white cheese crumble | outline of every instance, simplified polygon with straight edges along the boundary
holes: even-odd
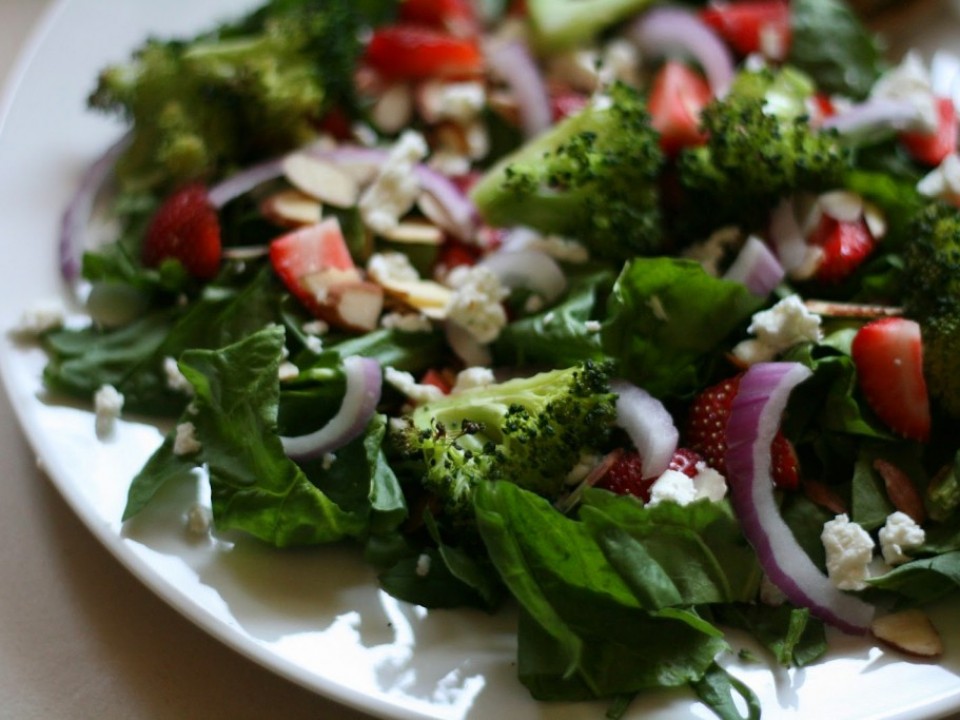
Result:
[[[448,318],[468,331],[478,342],[486,344],[496,339],[507,322],[507,314],[501,303],[509,293],[490,269],[480,266],[458,266],[449,273],[445,283],[454,290],[446,308]]]
[[[666,501],[671,501],[683,506],[687,505],[696,500],[697,494],[693,479],[684,473],[676,470],[667,470],[656,480],[650,488],[650,496],[649,505],[654,506]]]
[[[942,199],[954,203],[960,204],[960,155],[950,154],[942,161],[939,166],[931,171],[919,181],[916,187],[917,191],[924,196]]]
[[[471,367],[460,371],[457,375],[451,394],[457,394],[469,390],[488,387],[496,383],[494,374],[491,369],[484,367]]]
[[[287,381],[295,379],[299,376],[299,368],[293,362],[285,361],[278,366],[278,376],[281,381]]]
[[[23,337],[36,337],[48,331],[62,327],[65,321],[67,311],[63,302],[58,298],[48,298],[38,302],[23,312],[15,332]]]
[[[163,369],[166,380],[166,384],[169,389],[192,397],[194,393],[194,388],[180,370],[177,360],[174,357],[168,356],[163,358]]]
[[[938,128],[938,113],[936,100],[932,87],[930,75],[920,56],[915,52],[908,52],[900,65],[892,68],[882,75],[872,88],[870,95],[871,99],[886,99],[907,102],[916,110],[916,121],[907,128],[919,131],[932,132]]]
[[[307,350],[315,354],[320,354],[323,350],[323,342],[320,337],[313,335],[307,335],[304,339],[304,344]]]
[[[826,563],[829,578],[839,590],[862,590],[867,586],[865,581],[869,576],[869,566],[873,557],[874,541],[862,526],[849,520],[847,514],[841,514],[824,524],[821,536],[821,541],[826,552]]]
[[[738,344],[733,351],[735,357],[748,364],[771,360],[784,351],[802,342],[817,342],[822,338],[821,317],[807,309],[798,295],[794,294],[781,300],[769,309],[754,314],[748,332],[754,335],[756,339],[747,339]]]
[[[382,285],[387,285],[398,282],[417,282],[420,278],[419,273],[409,260],[408,256],[400,252],[374,253],[367,262],[367,272],[371,279]]]
[[[385,234],[395,229],[401,217],[412,208],[422,190],[415,168],[428,154],[428,146],[422,135],[413,131],[405,131],[391,149],[374,182],[364,191],[359,201],[359,210],[366,225],[376,233]]]
[[[210,508],[198,502],[192,504],[188,509],[185,516],[186,527],[189,533],[198,536],[205,536],[210,532],[212,525],[212,512]]]
[[[713,502],[719,502],[726,496],[728,488],[725,477],[719,472],[702,461],[697,463],[695,467],[697,472],[693,479],[697,494],[696,499],[706,498]]]
[[[503,250],[508,251],[534,250],[542,252],[558,261],[573,264],[581,264],[587,262],[590,258],[588,249],[576,240],[557,235],[542,235],[537,231],[527,228],[516,228],[510,232],[504,240]]]
[[[431,566],[431,559],[429,555],[422,553],[418,557],[415,569],[415,572],[418,577],[425,577],[429,574]]]
[[[886,563],[890,565],[898,565],[911,560],[905,551],[917,548],[926,541],[925,531],[910,516],[903,512],[897,511],[888,516],[885,524],[879,532],[879,538],[882,554]]]
[[[394,329],[408,333],[418,333],[431,332],[434,328],[429,318],[420,313],[407,313],[391,312],[382,316],[380,323],[381,327],[388,329]]]
[[[201,450],[202,446],[196,436],[196,426],[191,422],[184,422],[177,425],[175,431],[175,436],[173,448],[173,454],[177,456],[184,456],[194,454]]]
[[[384,380],[415,404],[421,404],[438,400],[444,396],[443,390],[433,385],[417,383],[415,379],[410,373],[387,366],[384,371]]]
[[[322,461],[322,470],[328,470],[332,467],[335,462],[337,458],[336,454],[330,452],[323,454]]]
[[[449,82],[435,81],[428,81],[420,90],[422,97],[426,99],[429,106],[427,110],[431,121],[449,120],[459,123],[468,123],[480,116],[486,106],[487,98],[484,84],[476,81]]]
[[[316,319],[304,323],[301,327],[302,331],[306,334],[320,337],[326,335],[329,331],[329,326],[326,322]]]
[[[95,420],[95,427],[97,436],[102,439],[112,434],[115,428],[116,420],[120,417],[124,402],[124,396],[111,385],[104,385],[96,391],[94,396]]]
[[[602,325],[600,321],[594,320],[588,320],[584,322],[584,327],[587,332],[592,333],[597,333],[602,329]]]

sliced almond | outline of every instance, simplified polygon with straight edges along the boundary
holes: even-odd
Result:
[[[319,223],[322,218],[323,205],[314,198],[296,189],[289,189],[280,191],[269,196],[262,201],[260,207],[262,214],[269,220],[284,227],[297,227]]]
[[[359,196],[359,185],[352,175],[331,163],[303,153],[295,153],[286,157],[283,162],[283,172],[289,182],[302,192],[322,202],[336,207],[345,208],[354,206]]]
[[[452,296],[452,291],[444,285],[430,280],[416,280],[402,281],[389,279],[381,283],[384,289],[388,294],[409,306],[415,308],[432,320],[441,320],[446,318],[446,308]]]
[[[873,467],[880,475],[884,482],[888,497],[896,509],[908,515],[918,524],[922,524],[926,518],[926,512],[922,497],[909,475],[892,463],[880,458],[873,460]]]
[[[368,332],[377,328],[384,303],[383,289],[377,284],[365,281],[354,282],[335,285],[329,288],[326,305],[327,315],[324,319],[331,324],[350,330]]]
[[[302,277],[299,281],[303,288],[312,295],[315,301],[321,305],[326,303],[332,287],[339,285],[363,281],[359,272],[356,268],[345,269],[329,268]]]
[[[896,306],[891,306],[819,300],[815,299],[804,300],[804,305],[809,311],[822,316],[830,317],[871,319],[875,318],[899,316],[903,314],[903,308]]]
[[[882,210],[874,204],[869,202],[864,202],[864,219],[871,234],[875,240],[880,240],[886,235],[887,229],[887,222],[884,214]]]
[[[864,209],[863,199],[859,194],[845,190],[838,190],[822,194],[819,198],[819,206],[825,214],[840,222],[855,222],[862,217]]]
[[[384,238],[398,243],[435,246],[442,244],[444,237],[443,231],[431,223],[414,221],[399,222],[396,227],[384,234]]]
[[[825,508],[835,515],[847,513],[848,509],[842,497],[826,484],[816,480],[808,479],[804,479],[802,486],[804,493],[810,501],[818,505]]]
[[[398,132],[409,125],[412,119],[414,106],[413,93],[408,84],[398,83],[387,88],[376,101],[371,111],[371,119],[374,125],[384,133],[393,134]]]
[[[877,639],[900,651],[919,657],[926,658],[939,657],[943,651],[942,641],[938,632],[926,614],[917,608],[877,617],[871,625],[871,631]]]

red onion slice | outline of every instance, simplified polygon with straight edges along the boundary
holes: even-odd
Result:
[[[84,250],[86,246],[85,237],[92,218],[94,206],[97,196],[111,175],[116,161],[131,141],[131,135],[127,134],[108,148],[102,155],[91,164],[81,177],[77,190],[69,202],[61,218],[59,240],[59,255],[61,275],[66,281],[73,283],[79,278]]]
[[[506,288],[522,288],[538,293],[548,305],[561,296],[567,288],[567,278],[559,264],[548,254],[537,250],[496,251],[487,256],[478,264],[491,270]]]
[[[662,55],[679,51],[694,58],[703,69],[713,94],[721,98],[729,88],[735,73],[735,63],[731,52],[722,39],[693,12],[673,7],[657,7],[641,15],[630,30],[630,35],[643,53],[651,55]]]
[[[485,49],[485,56],[488,68],[492,75],[508,84],[517,103],[524,135],[528,138],[534,137],[551,127],[553,120],[549,95],[542,75],[527,47],[519,41],[490,42]]]
[[[725,274],[725,279],[739,282],[745,285],[752,294],[761,297],[766,297],[783,279],[785,275],[784,269],[777,258],[767,245],[756,236],[750,235],[736,258]]]
[[[374,413],[381,395],[382,385],[382,373],[379,363],[375,360],[358,356],[350,356],[343,360],[346,383],[346,390],[340,409],[329,422],[314,432],[300,436],[280,438],[285,452],[292,459],[298,461],[316,459],[329,452],[336,450],[362,434]]]
[[[249,192],[262,184],[280,177],[283,171],[281,158],[274,158],[257,164],[226,179],[212,187],[208,192],[208,197],[211,204],[219,210],[231,201]]]
[[[833,130],[843,135],[861,134],[885,130],[896,131],[908,130],[916,127],[921,121],[920,113],[914,105],[905,101],[877,98],[853,106],[827,118],[823,121],[821,129],[826,131]]]
[[[461,325],[448,319],[444,325],[446,339],[449,346],[466,367],[489,367],[492,363],[492,355],[488,347],[476,339],[472,333]]]
[[[795,605],[809,608],[812,614],[848,633],[863,634],[868,630],[874,611],[872,606],[837,589],[803,550],[780,514],[774,494],[771,466],[770,448],[792,389],[812,375],[811,371],[800,363],[772,362],[754,364],[743,376],[733,403],[726,431],[728,447],[726,461],[731,500],[746,537],[757,553],[759,561],[767,576]]]
[[[770,227],[770,238],[774,246],[778,258],[785,271],[789,274],[797,270],[804,265],[808,252],[808,246],[795,212],[792,200],[784,199],[774,210],[771,216]]]
[[[666,471],[678,445],[679,433],[670,414],[660,400],[654,397],[644,390],[625,381],[617,381],[611,382],[611,388],[618,396],[616,407],[616,424],[626,431],[642,460],[642,472],[644,479],[658,477]]]

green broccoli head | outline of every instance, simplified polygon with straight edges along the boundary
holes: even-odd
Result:
[[[702,113],[701,122],[708,136],[706,145],[682,151],[678,163],[679,181],[691,212],[681,214],[687,219],[693,218],[694,232],[702,233],[726,224],[736,224],[750,230],[762,227],[769,220],[769,212],[781,199],[799,191],[820,192],[840,185],[852,162],[851,155],[834,133],[817,131],[809,125],[804,102],[814,89],[807,79],[797,71],[787,68],[777,71],[741,72],[727,96],[708,105]]]
[[[134,125],[131,146],[118,165],[118,175],[125,187],[132,189],[162,190],[192,179],[217,177],[236,165],[301,145],[315,136],[315,124],[334,102],[353,107],[352,82],[354,64],[362,50],[359,34],[361,19],[348,0],[274,0],[246,18],[190,40],[149,41],[137,51],[129,62],[104,69],[88,102],[93,108],[122,115]]]
[[[497,227],[526,226],[543,232],[567,236],[585,243],[596,257],[620,260],[639,254],[650,255],[661,249],[658,178],[663,162],[656,131],[651,128],[643,97],[635,90],[623,84],[616,84],[581,112],[562,121],[505,158],[487,172],[472,190],[472,197],[485,221]]]
[[[406,458],[413,459],[425,489],[439,500],[445,516],[459,524],[472,518],[472,494],[481,482],[504,480],[548,498],[558,498],[565,485],[565,478],[580,460],[582,451],[598,451],[605,447],[615,415],[616,396],[610,391],[607,366],[588,363],[575,367],[555,370],[449,396],[420,406],[404,418],[403,428],[394,430],[394,443]]]
[[[919,213],[914,224],[913,238],[904,250],[904,274],[909,280],[905,285],[904,303],[905,313],[920,324],[923,343],[924,363],[930,392],[951,415],[960,417],[960,374],[955,363],[960,354],[960,210],[946,203],[932,202]]]

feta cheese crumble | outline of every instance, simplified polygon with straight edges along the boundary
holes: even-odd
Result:
[[[676,470],[667,470],[656,480],[650,488],[650,500],[648,505],[654,506],[666,501],[671,501],[683,506],[690,504],[696,499],[696,490],[693,479],[684,473]]]
[[[802,342],[817,342],[822,338],[821,317],[807,309],[798,295],[794,294],[781,300],[769,309],[754,314],[747,331],[756,337],[744,340],[735,347],[733,352],[736,357],[747,364],[771,360],[784,351]]]
[[[95,420],[95,427],[98,438],[103,439],[112,434],[115,428],[116,420],[120,417],[124,402],[124,396],[111,385],[104,385],[96,391],[94,396]]]
[[[471,367],[460,371],[457,375],[451,394],[457,394],[469,390],[487,387],[494,384],[496,381],[492,370],[485,367]]]
[[[408,372],[398,370],[388,365],[384,371],[384,378],[386,382],[396,389],[415,404],[421,404],[437,400],[444,396],[443,390],[433,385],[417,383],[414,377]]]
[[[173,454],[177,456],[184,456],[194,454],[201,450],[202,446],[196,436],[196,426],[191,422],[184,422],[177,425],[175,431],[175,436],[173,448]]]
[[[62,327],[66,317],[66,308],[63,302],[58,298],[48,298],[38,302],[23,312],[15,332],[24,337],[36,337],[48,331]]]
[[[825,523],[821,535],[821,541],[826,552],[826,564],[829,578],[839,590],[862,590],[867,586],[865,581],[869,576],[869,566],[873,557],[874,541],[862,526],[849,520],[847,514],[841,514]]]
[[[405,131],[391,150],[374,181],[364,192],[359,201],[359,209],[365,224],[376,233],[386,234],[395,229],[401,217],[412,208],[422,189],[414,167],[428,155],[428,146],[422,135],[413,131]]]
[[[917,191],[924,196],[941,199],[954,203],[960,202],[960,155],[950,154],[942,161],[939,166],[931,171],[919,181],[916,187]]]
[[[904,563],[912,559],[904,552],[921,546],[926,540],[925,531],[910,516],[903,512],[897,511],[888,516],[885,524],[879,532],[879,538],[882,554],[885,562],[890,565],[898,565]]]
[[[916,121],[910,125],[909,129],[925,132],[934,132],[938,126],[938,114],[936,100],[932,86],[930,74],[918,53],[909,51],[904,58],[901,64],[892,68],[882,75],[872,88],[870,95],[871,99],[885,99],[906,102],[913,106],[916,113]]]
[[[193,396],[194,392],[193,386],[181,372],[177,360],[173,357],[168,356],[163,359],[163,370],[165,375],[167,387],[171,390],[182,393],[189,396]]]
[[[507,322],[507,316],[501,302],[510,294],[490,269],[480,266],[458,266],[449,273],[445,283],[454,290],[446,309],[448,318],[468,331],[478,342],[486,344],[496,339]]]
[[[415,572],[418,577],[425,577],[429,574],[431,566],[431,559],[429,555],[422,553],[418,557],[415,569]]]

